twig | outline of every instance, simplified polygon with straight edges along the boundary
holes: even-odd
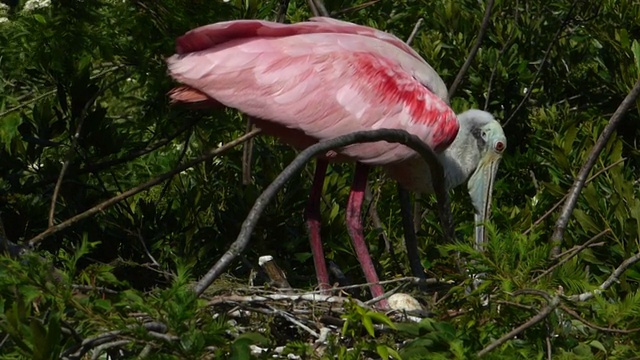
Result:
[[[334,11],[330,14],[333,17],[349,12],[353,11],[357,11],[373,5],[381,1],[382,0],[373,0],[368,2],[367,2],[350,7],[345,9]]]
[[[299,321],[294,317],[290,314],[282,310],[275,308],[274,307],[269,305],[268,307],[273,310],[275,314],[279,315],[283,317],[290,322],[299,327],[310,334],[311,335],[316,338],[319,338],[319,334],[315,331]]]
[[[523,232],[523,235],[526,235],[532,231],[534,227],[538,225],[558,208],[568,196],[566,193],[556,204],[532,224],[529,229]],[[613,163],[601,169],[592,176],[586,181],[585,185],[589,183],[601,174],[621,163],[627,160],[625,158],[621,158]]]
[[[339,296],[319,294],[311,292],[299,294],[266,294],[246,296],[237,295],[215,296],[208,301],[208,306],[212,306],[223,303],[262,303],[272,301],[289,301],[293,302],[306,301],[317,303],[334,303],[341,304],[350,301],[355,301],[360,306],[366,306],[364,303],[358,300]]]
[[[177,168],[165,173],[123,193],[99,204],[87,210],[68,219],[61,223],[47,229],[28,241],[29,246],[33,247],[47,237],[64,229],[83,219],[102,211],[107,208],[117,203],[122,200],[148,189],[170,178],[179,173],[200,163],[208,160],[234,147],[255,136],[261,132],[258,128],[250,133],[244,135],[226,144],[215,149],[211,149],[199,157]]]
[[[371,220],[374,230],[380,234],[380,237],[384,243],[386,252],[390,254],[393,250],[389,239],[384,228],[383,224],[377,211],[377,202],[373,195],[371,191],[371,187],[367,186],[365,190],[365,203],[369,204],[364,206],[368,208],[368,214]],[[392,260],[395,260],[394,256]]]
[[[492,9],[494,4],[494,0],[488,0],[484,16],[476,41],[469,54],[465,62],[459,71],[456,77],[448,91],[449,98],[452,98],[458,87],[462,81],[463,77],[466,73],[474,59],[481,45],[483,39],[487,31],[489,25],[491,14]]]
[[[626,271],[626,269],[640,260],[640,252],[622,262],[604,282],[600,285],[598,289],[580,294],[570,296],[566,299],[576,302],[581,302],[586,301],[592,298],[596,295],[601,293],[609,288],[613,283],[618,281],[620,276]]]
[[[533,283],[537,282],[541,278],[550,273],[555,269],[563,264],[567,262],[587,247],[596,240],[610,232],[611,232],[611,229],[607,228],[591,238],[583,244],[577,247],[566,257],[559,261],[539,275],[532,280]]]
[[[630,108],[635,105],[635,101],[640,93],[640,77],[635,85],[616,110],[593,147],[588,156],[587,160],[581,169],[572,186],[569,191],[567,199],[562,209],[555,226],[554,232],[551,239],[552,248],[550,256],[552,259],[559,253],[563,240],[563,235],[576,204],[580,193],[585,184],[587,176],[593,167],[604,147],[615,130],[618,124]]]
[[[560,309],[561,309],[582,323],[589,327],[600,331],[612,333],[625,334],[629,334],[639,332],[640,328],[626,329],[622,329],[608,328],[597,325],[590,322],[585,319],[572,309],[571,309],[564,305],[560,305]]]
[[[194,291],[200,296],[206,289],[231,263],[247,247],[252,233],[262,212],[277,193],[292,176],[298,173],[303,166],[314,157],[321,153],[334,149],[357,143],[384,141],[403,144],[418,152],[428,162],[433,178],[433,183],[440,211],[444,232],[448,239],[454,239],[454,229],[451,222],[449,197],[444,187],[444,173],[442,165],[437,159],[434,152],[423,142],[417,137],[403,130],[393,129],[379,129],[379,130],[355,132],[315,144],[302,151],[289,166],[283,170],[280,174],[258,198],[242,225],[240,233],[237,238],[228,249],[195,286]]]
[[[99,359],[101,354],[106,350],[111,348],[123,346],[128,344],[132,341],[130,340],[118,340],[106,343],[100,345],[95,348],[91,357],[91,360],[95,360]]]
[[[549,304],[545,307],[537,314],[529,320],[511,331],[489,345],[477,353],[477,356],[480,357],[485,355],[508,341],[525,330],[533,326],[544,319],[560,305],[560,300],[559,296],[554,296],[549,302]]]
[[[424,20],[423,18],[420,18],[416,23],[410,35],[406,41],[406,44],[410,46],[418,32]]]
[[[533,87],[537,81],[540,74],[545,65],[553,47],[553,46],[559,38],[564,29],[572,19],[571,16],[579,0],[574,0],[558,30],[557,30],[547,48],[541,60],[537,70],[529,85],[528,90],[516,108],[502,126],[506,127],[508,124],[515,116],[529,98],[533,92]]]

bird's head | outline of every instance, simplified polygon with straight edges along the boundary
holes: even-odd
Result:
[[[466,122],[469,124],[471,133],[476,142],[479,152],[480,157],[477,167],[468,180],[468,189],[475,211],[476,229],[475,233],[477,246],[481,247],[485,240],[484,226],[482,225],[489,219],[493,186],[499,163],[506,148],[507,142],[505,135],[502,128],[498,122],[492,115],[486,112],[478,110],[469,110],[459,115],[458,118],[461,123]]]

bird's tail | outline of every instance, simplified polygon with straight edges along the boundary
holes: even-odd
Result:
[[[225,106],[201,91],[185,85],[174,87],[168,94],[171,100],[171,104],[187,104],[190,108],[201,109],[219,108]]]

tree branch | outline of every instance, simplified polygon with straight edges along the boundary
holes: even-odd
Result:
[[[483,39],[487,31],[489,25],[492,9],[494,4],[494,0],[488,0],[483,20],[476,41],[469,54],[465,62],[459,71],[456,77],[448,91],[449,98],[452,98],[458,87],[462,81],[462,79],[468,70],[476,55],[481,45]]]
[[[529,320],[511,331],[489,345],[477,353],[477,356],[480,357],[485,355],[508,341],[525,330],[533,326],[544,319],[560,305],[560,297],[555,295],[549,302],[547,306],[542,309],[539,313],[534,316]]]
[[[628,268],[640,260],[640,252],[622,262],[604,282],[600,285],[598,289],[580,294],[569,296],[568,300],[576,302],[581,302],[586,301],[592,298],[596,295],[601,293],[606,290],[619,280],[619,278],[624,272]]]
[[[200,296],[209,286],[231,263],[238,256],[244,251],[250,241],[250,237],[263,211],[277,193],[291,177],[298,173],[303,166],[314,157],[329,150],[338,148],[357,143],[384,141],[404,144],[419,153],[429,165],[433,176],[434,189],[440,210],[441,220],[447,239],[454,239],[454,230],[449,217],[445,214],[450,214],[450,205],[448,195],[444,187],[444,172],[442,166],[431,149],[417,137],[403,130],[393,129],[380,129],[378,130],[356,132],[318,143],[302,151],[280,174],[258,198],[244,221],[239,235],[236,240],[214,265],[194,287],[194,291]]]
[[[568,197],[556,222],[554,232],[551,239],[552,248],[550,256],[552,260],[560,253],[560,249],[563,241],[563,235],[576,204],[580,193],[585,184],[588,175],[597,160],[599,155],[613,133],[615,129],[628,110],[634,105],[636,100],[640,94],[640,77],[634,86],[619,106],[611,118],[589,154],[587,160],[581,169],[572,186],[568,193]]]

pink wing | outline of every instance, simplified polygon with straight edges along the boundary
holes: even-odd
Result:
[[[325,17],[312,17],[310,22],[302,22],[294,24],[286,24],[257,20],[241,20],[222,22],[200,27],[190,31],[176,40],[176,54],[182,54],[205,50],[222,43],[236,39],[258,37],[283,37],[304,34],[335,33],[359,35],[376,39],[386,42],[402,50],[424,64],[422,69],[414,75],[419,82],[448,103],[447,87],[436,72],[416,51],[394,35],[373,28]]]
[[[179,54],[168,59],[169,71],[176,80],[223,104],[269,122],[271,132],[293,143],[290,130],[298,131],[313,139],[320,141],[356,131],[383,128],[395,128],[404,129],[416,135],[437,151],[448,146],[457,134],[458,124],[453,112],[444,101],[416,80],[416,74],[428,72],[423,61],[391,41],[354,33],[360,26],[352,25],[351,31],[337,32],[332,21],[325,22],[303,23],[325,26],[335,31],[301,33],[305,26],[285,25],[260,21],[244,21],[210,25],[193,31],[178,40]],[[412,150],[401,145],[380,142],[371,144],[358,144],[341,149],[341,154],[365,163],[385,164],[406,159],[416,155]]]

